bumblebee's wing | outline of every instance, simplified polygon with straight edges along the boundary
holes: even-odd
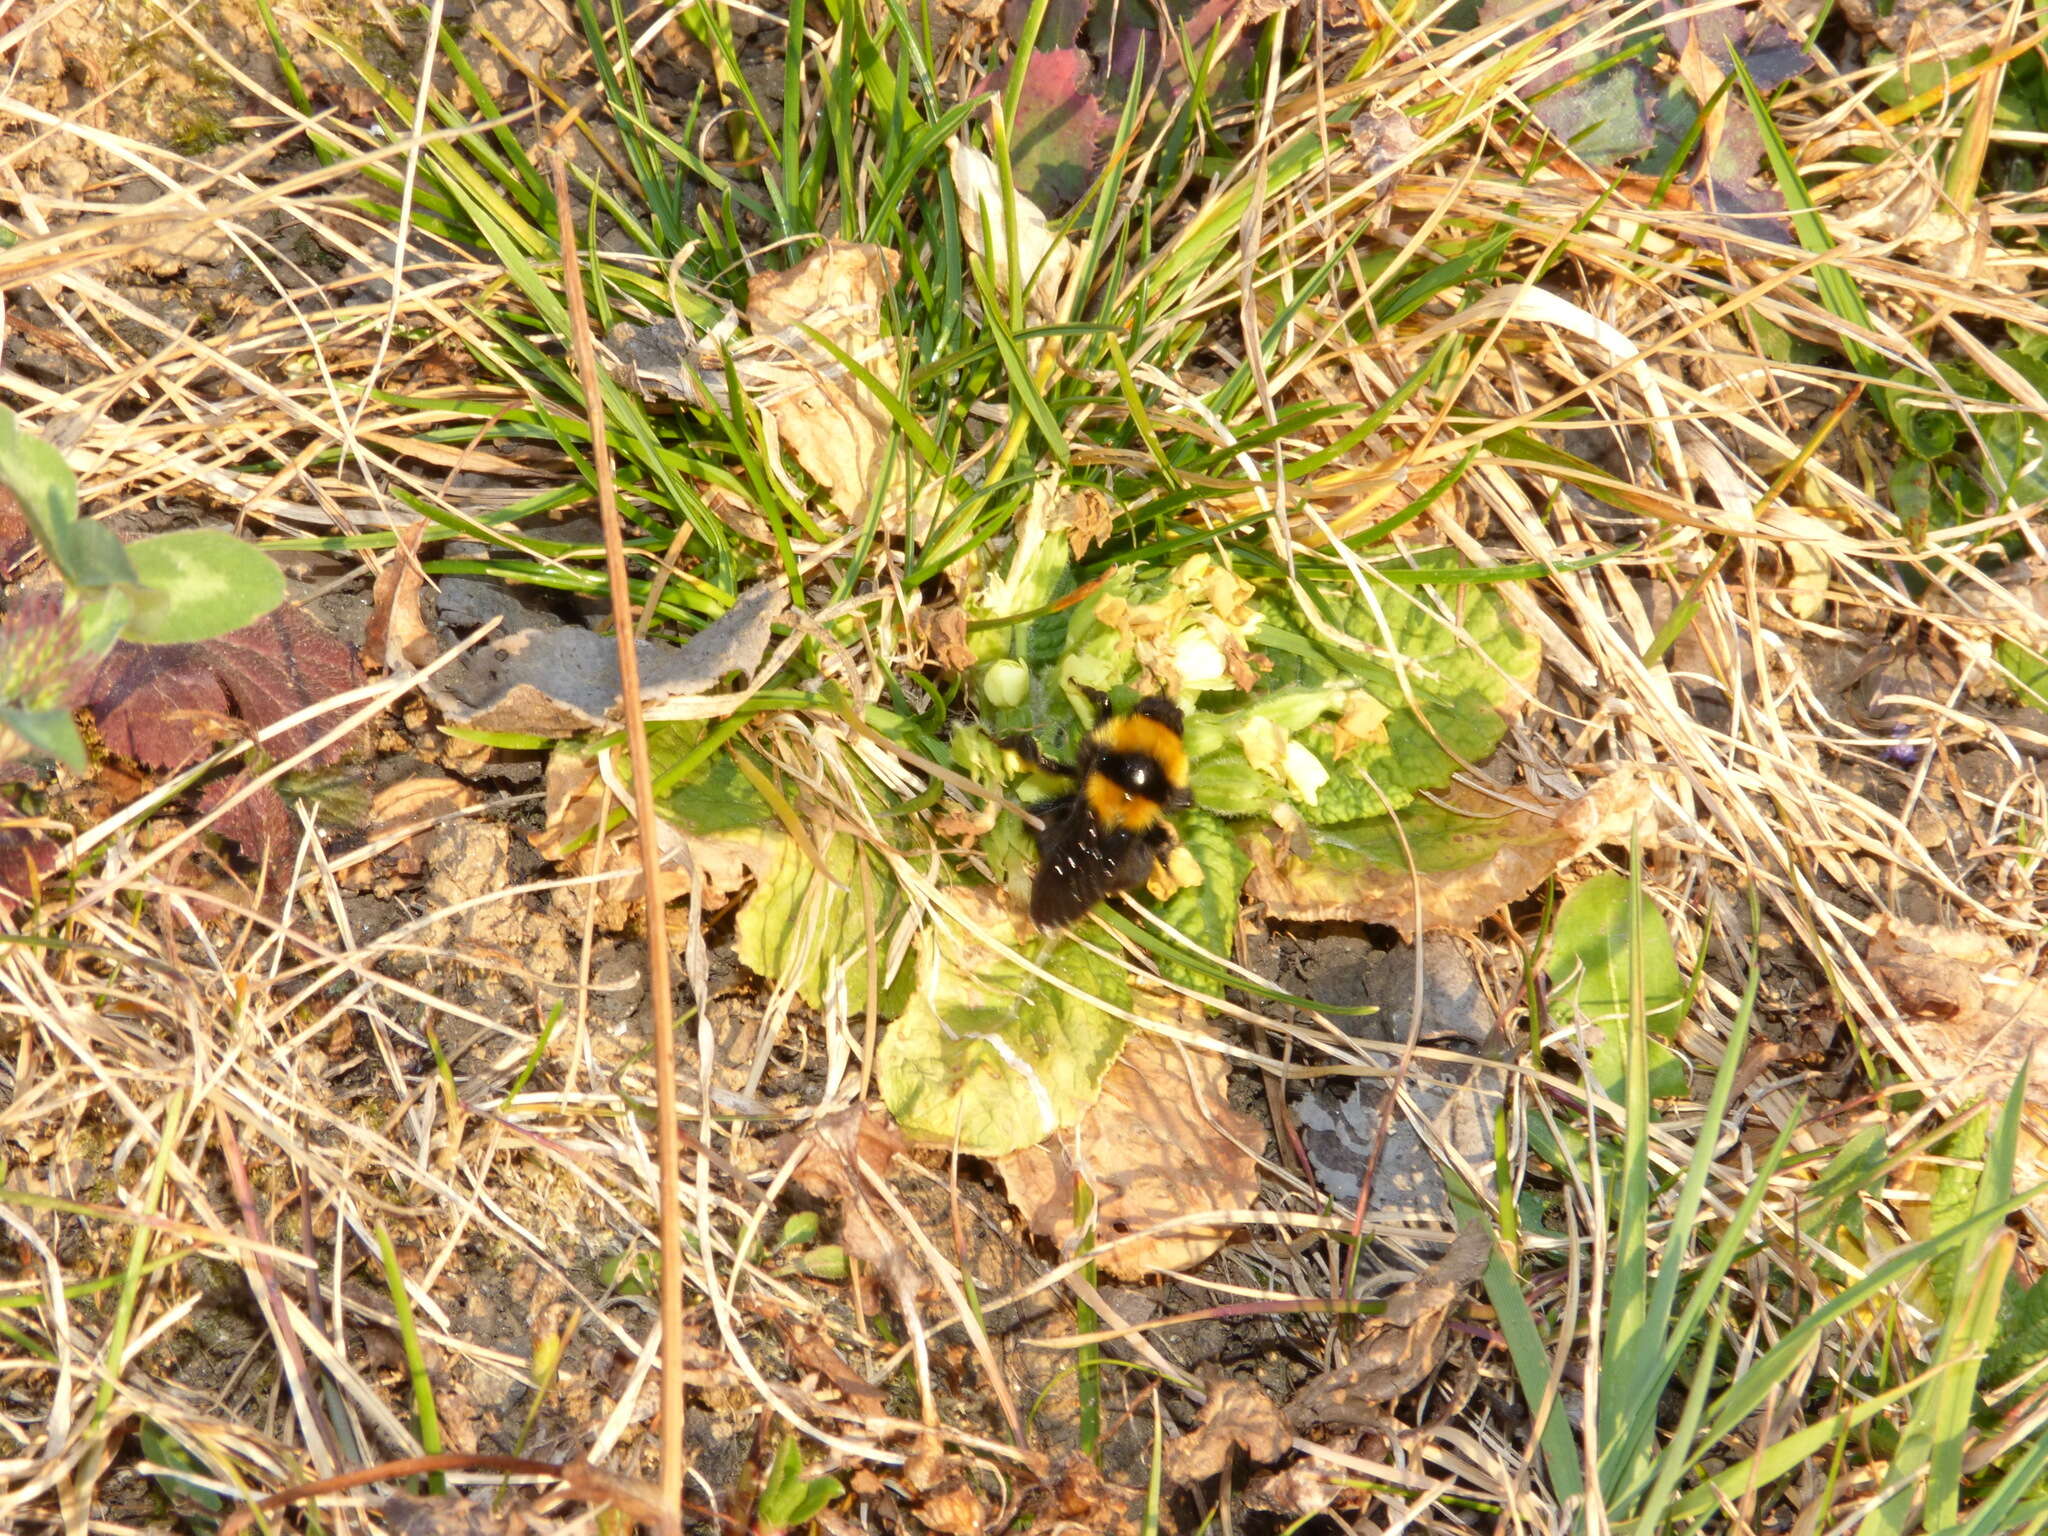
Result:
[[[1058,928],[1074,923],[1117,886],[1117,879],[1126,855],[1129,833],[1106,830],[1078,795],[1038,808],[1046,824],[1038,836],[1041,860],[1032,888],[1031,917],[1040,928]]]

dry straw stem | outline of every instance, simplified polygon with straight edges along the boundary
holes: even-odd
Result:
[[[679,1106],[674,1058],[673,996],[665,925],[650,911],[645,925],[656,1094],[660,1260],[659,1289],[662,1357],[660,1487],[665,1530],[680,1532],[685,1471],[681,1209]],[[566,304],[572,327],[571,343],[586,402],[620,671],[622,708],[634,783],[636,817],[641,828],[655,827],[654,776],[641,711],[635,626],[605,418],[604,393],[585,305],[566,162],[557,154],[551,167],[556,195]],[[659,841],[650,835],[639,838],[642,886],[651,908],[660,885]],[[707,1060],[705,1066],[703,1116],[707,1133],[711,1114]]]

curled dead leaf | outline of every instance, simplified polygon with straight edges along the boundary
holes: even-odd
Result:
[[[951,177],[959,200],[962,235],[970,251],[988,263],[994,288],[1000,295],[1010,292],[1009,253],[1014,249],[1018,265],[1028,279],[1027,310],[1032,319],[1042,322],[1056,317],[1062,286],[1078,252],[1072,241],[1055,234],[1040,207],[1012,187],[1010,201],[1005,203],[1001,176],[995,161],[957,139],[951,146]]]
[[[967,614],[958,604],[941,608],[919,608],[913,620],[914,627],[924,639],[933,660],[941,667],[954,672],[964,672],[974,665],[977,658],[968,645]]]
[[[787,271],[756,273],[749,281],[748,317],[756,344],[748,390],[808,474],[823,487],[835,508],[851,524],[858,524],[878,504],[883,529],[900,533],[909,497],[908,460],[901,443],[891,452],[893,422],[876,393],[818,341],[819,336],[864,368],[881,388],[895,395],[901,382],[896,353],[883,332],[883,300],[900,273],[901,256],[882,246],[831,241]]]
[[[1418,869],[1382,868],[1359,859],[1340,865],[1299,854],[1287,832],[1260,834],[1247,841],[1254,865],[1246,890],[1272,917],[1301,921],[1361,921],[1389,925],[1411,942],[1418,930],[1468,931],[1489,914],[1527,895],[1563,865],[1606,842],[1624,842],[1638,828],[1647,842],[1655,826],[1648,780],[1631,770],[1608,777],[1576,801],[1550,801],[1523,793],[1512,809],[1499,798],[1460,784],[1402,816],[1411,848],[1431,841]]]
[[[1468,1289],[1484,1273],[1492,1253],[1494,1237],[1489,1226],[1476,1221],[1464,1228],[1444,1255],[1407,1286],[1392,1295],[1381,1317],[1367,1318],[1345,1364],[1312,1380],[1293,1396],[1287,1407],[1288,1420],[1298,1427],[1313,1423],[1368,1424],[1376,1421],[1387,1406],[1425,1381],[1444,1359],[1447,1320]]]
[[[1214,1383],[1195,1428],[1167,1443],[1164,1472],[1171,1481],[1186,1484],[1218,1475],[1228,1466],[1232,1451],[1240,1446],[1254,1463],[1266,1464],[1278,1460],[1291,1446],[1293,1434],[1280,1410],[1269,1394],[1254,1384],[1234,1378],[1224,1378]]]
[[[908,1144],[885,1108],[876,1103],[827,1113],[801,1133],[802,1154],[791,1175],[798,1186],[814,1197],[833,1201],[841,1211],[841,1240],[850,1256],[889,1272],[899,1285],[906,1283],[914,1266],[881,1214],[882,1206],[870,1191],[868,1180],[882,1182],[894,1157],[908,1153]]]

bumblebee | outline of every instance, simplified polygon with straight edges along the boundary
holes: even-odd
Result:
[[[1104,897],[1141,886],[1174,836],[1165,814],[1190,803],[1183,711],[1164,695],[1147,696],[1129,714],[1114,713],[1105,694],[1090,693],[1098,709],[1098,721],[1080,743],[1072,766],[1045,759],[1028,738],[1009,738],[1001,744],[1039,769],[1073,781],[1072,792],[1031,807],[1044,824],[1035,835],[1041,862],[1033,883],[1029,912],[1035,924],[1048,930],[1073,924]]]

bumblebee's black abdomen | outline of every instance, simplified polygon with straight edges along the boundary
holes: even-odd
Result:
[[[1070,925],[1106,896],[1139,887],[1149,876],[1159,851],[1170,838],[1162,822],[1140,830],[1103,824],[1085,798],[1075,794],[1035,808],[1045,824],[1036,837],[1042,859],[1033,884],[1030,909],[1033,921],[1041,927],[1056,928]]]

